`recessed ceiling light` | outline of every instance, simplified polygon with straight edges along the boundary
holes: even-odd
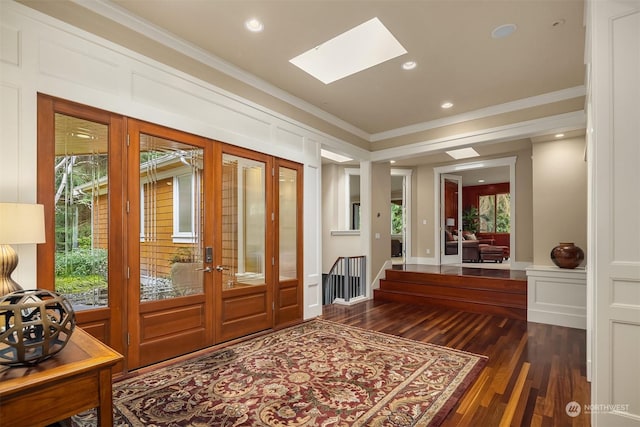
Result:
[[[397,162],[394,160],[390,160],[390,164],[394,164]]]
[[[480,179],[479,178],[478,183],[483,183],[486,181],[484,179]]]
[[[402,68],[405,70],[412,70],[416,68],[417,67],[417,63],[414,61],[408,61],[402,64]]]
[[[497,39],[508,37],[516,31],[517,27],[515,24],[505,24],[497,27],[492,30],[491,34],[492,38]]]
[[[445,109],[449,109],[453,107],[453,103],[449,102],[445,102],[441,104],[441,108]]]
[[[258,32],[263,31],[264,27],[263,23],[259,20],[255,18],[252,18],[246,21],[245,22],[245,26],[249,31],[254,32]]]
[[[333,82],[407,53],[407,51],[383,24],[378,18],[373,18],[293,58],[289,62],[326,84]]]
[[[565,136],[564,133],[557,133],[559,134],[555,134],[555,138],[561,138]]]
[[[353,160],[353,159],[346,156],[341,155],[324,149],[321,149],[321,156],[328,159],[341,163]]]
[[[469,147],[467,148],[458,149],[456,150],[446,151],[446,155],[447,154],[455,159],[461,159],[473,157],[477,157],[480,155],[473,148]]]

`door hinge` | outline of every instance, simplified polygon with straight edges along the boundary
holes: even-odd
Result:
[[[275,264],[275,259],[276,258],[272,257],[272,266],[276,265]]]
[[[130,136],[131,135],[127,134],[127,139],[126,144],[128,148],[130,145]]]
[[[271,215],[271,220],[274,221],[275,219],[275,214],[273,211]]]
[[[127,201],[126,204],[126,209],[127,215],[130,211],[130,201]]]
[[[272,168],[272,176],[275,176],[275,168]]]
[[[131,334],[127,333],[127,346],[131,345],[130,344],[130,335]]]
[[[130,279],[130,269],[131,268],[127,267],[127,279]]]
[[[276,302],[272,301],[272,310],[275,310],[275,303]]]

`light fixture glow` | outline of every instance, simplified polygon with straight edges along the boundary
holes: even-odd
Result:
[[[555,138],[561,138],[565,136],[564,133],[557,133],[559,134],[555,134]]]
[[[480,179],[479,178],[478,183],[483,183],[486,181],[484,179]]]
[[[460,149],[448,151],[445,152],[450,156],[455,159],[461,159],[474,157],[478,157],[480,155],[473,148],[469,147]]]
[[[449,109],[453,107],[453,103],[449,102],[445,102],[441,104],[441,108],[445,109]]]
[[[390,160],[390,164],[394,164],[397,162],[394,160]]]
[[[505,24],[499,26],[494,29],[491,33],[492,38],[497,39],[503,38],[507,37],[511,35],[516,31],[517,27],[515,24]]]
[[[261,32],[264,28],[264,26],[262,22],[255,18],[252,18],[246,21],[245,22],[245,26],[249,31],[254,32]]]
[[[293,58],[289,62],[326,84],[333,82],[407,53],[405,49],[378,18],[373,18]]]
[[[321,156],[328,159],[341,163],[353,160],[353,159],[346,156],[341,155],[324,149],[321,149]]]
[[[402,68],[405,70],[412,70],[416,68],[417,67],[417,63],[414,61],[408,61],[402,64]]]

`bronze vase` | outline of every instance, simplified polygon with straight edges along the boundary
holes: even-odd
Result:
[[[561,242],[551,250],[550,256],[555,265],[561,268],[572,269],[577,268],[584,259],[584,254],[583,250],[572,242]]]

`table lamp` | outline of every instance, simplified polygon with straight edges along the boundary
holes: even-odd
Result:
[[[18,264],[18,257],[16,251],[9,245],[14,244],[36,244],[45,242],[44,217],[44,206],[40,204],[0,203],[0,297],[23,288],[11,278],[11,274]]]
[[[454,218],[447,218],[446,221],[446,226],[449,227],[453,227],[455,225],[455,221]]]

